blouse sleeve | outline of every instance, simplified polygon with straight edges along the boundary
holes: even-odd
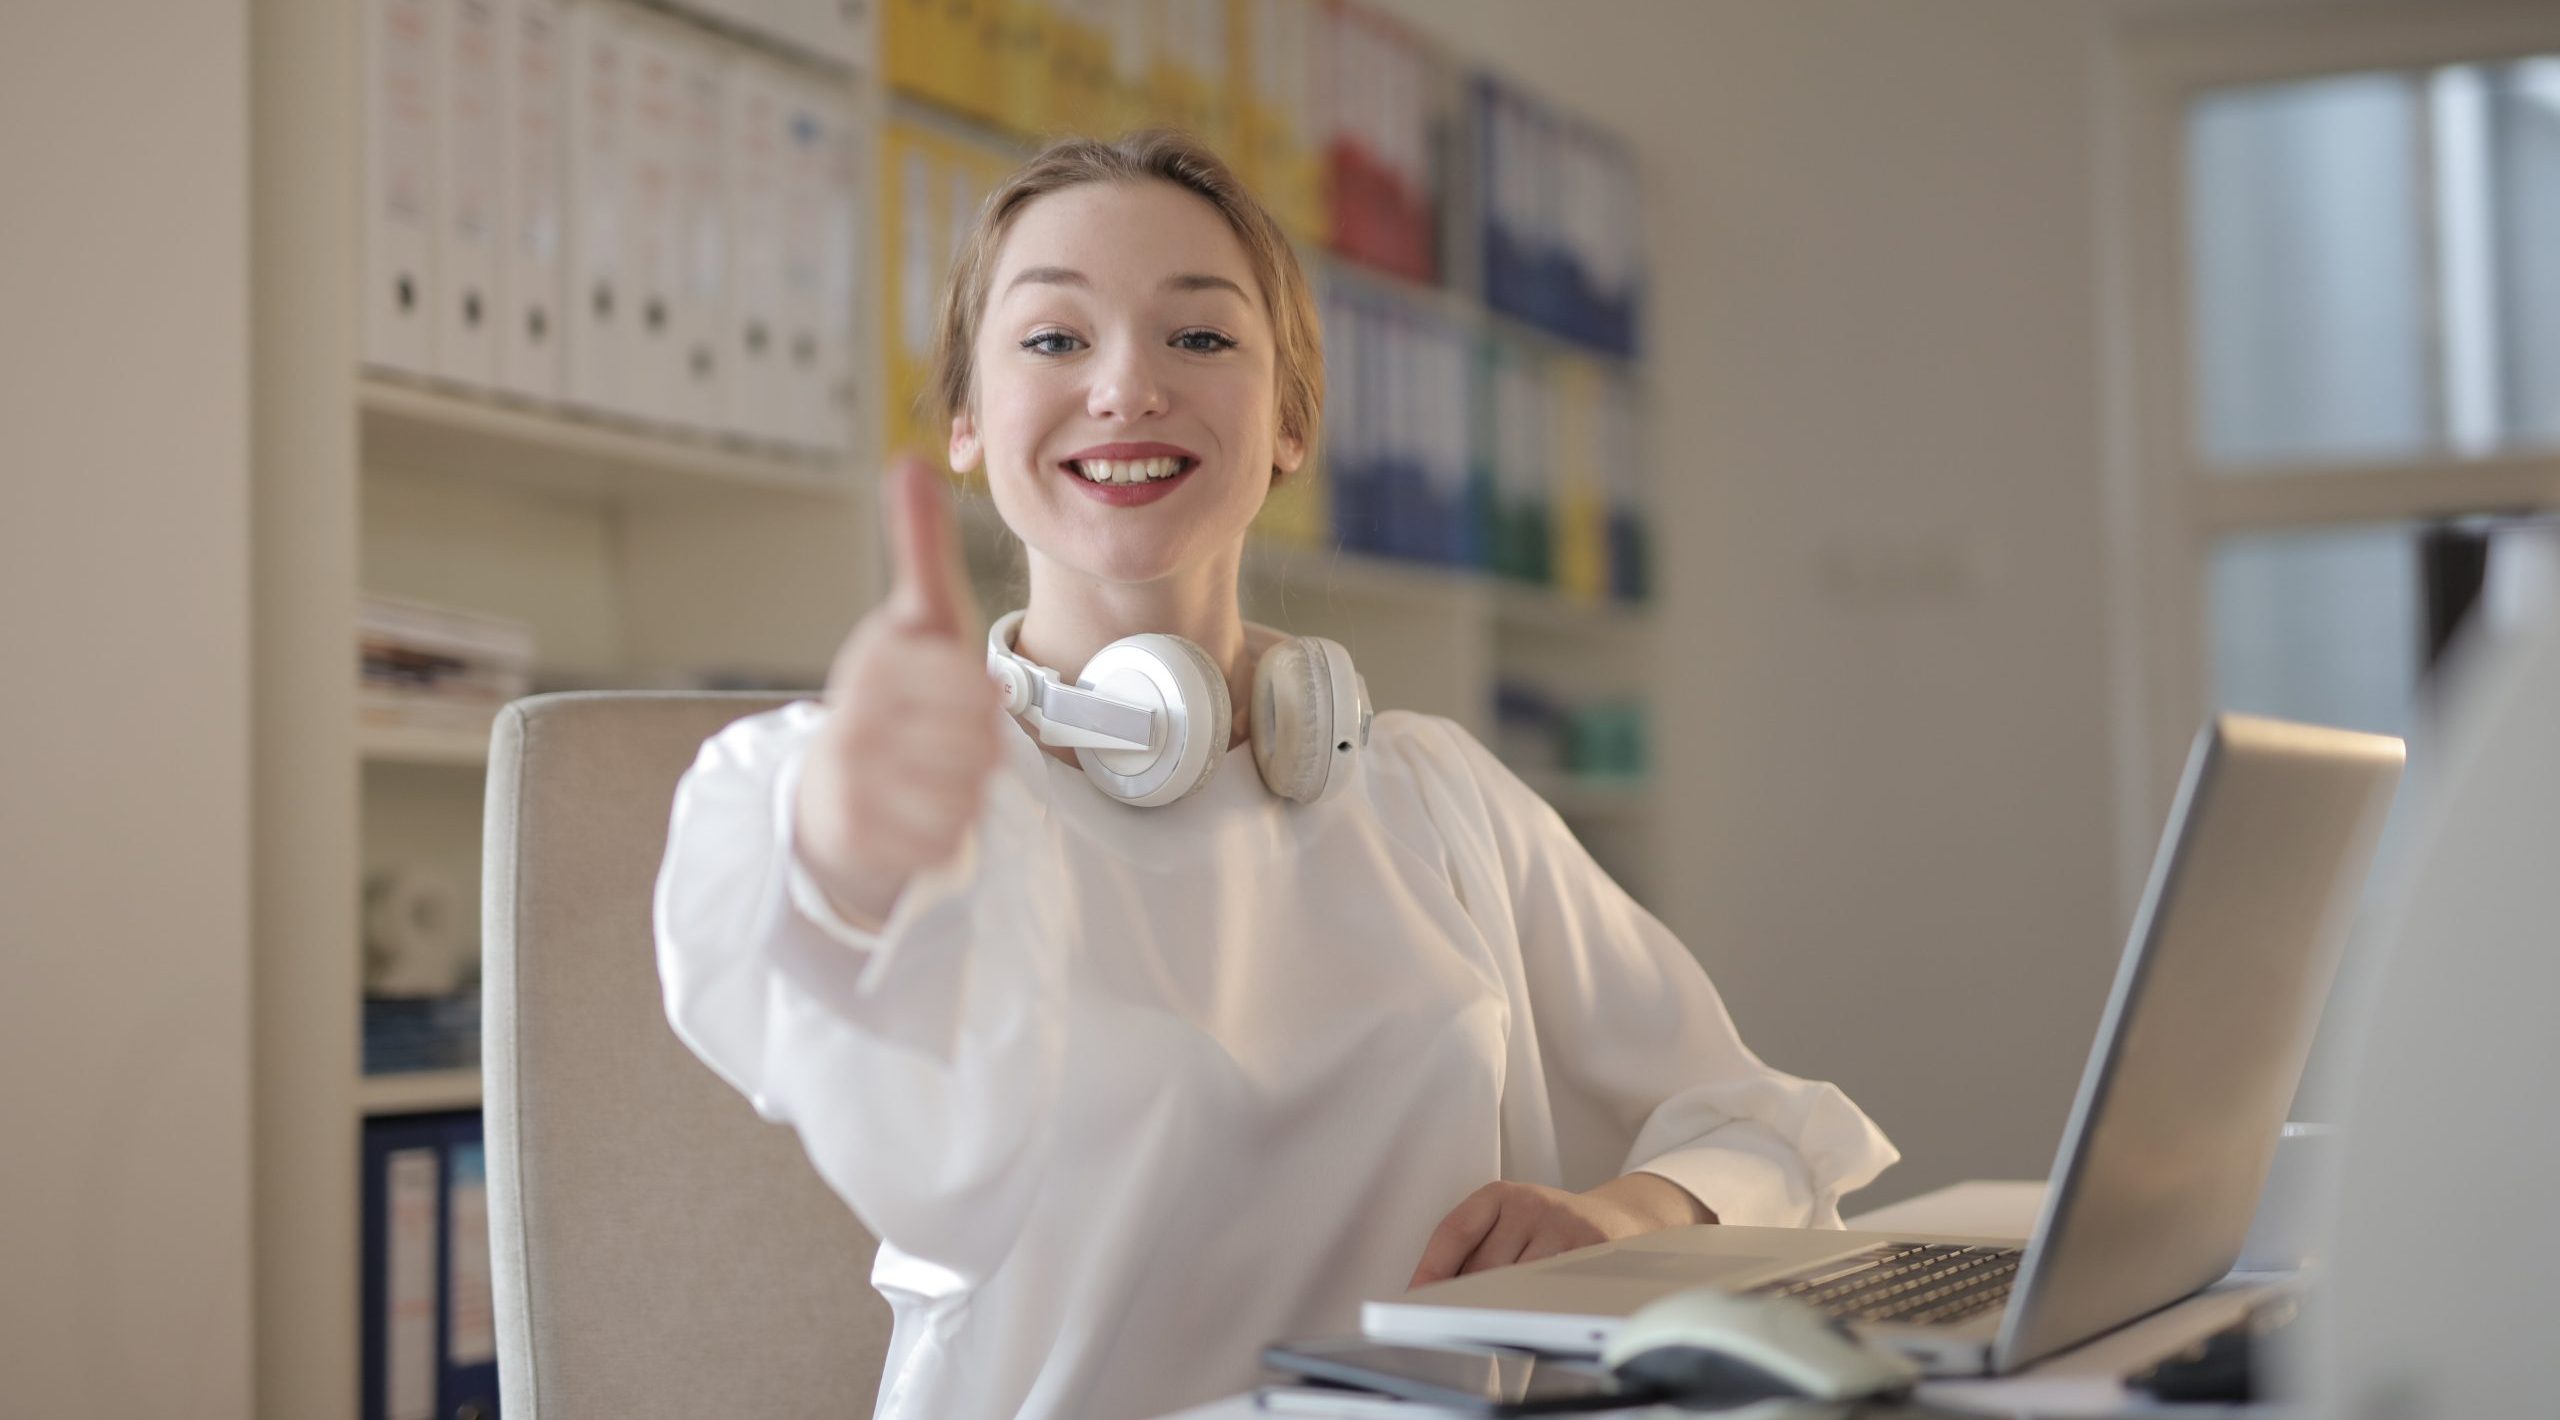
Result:
[[[999,1264],[1026,1219],[1049,1147],[1050,1083],[1061,1042],[1054,966],[1020,918],[1024,893],[990,888],[990,860],[1014,851],[1006,825],[1025,822],[1018,784],[1000,775],[954,860],[911,879],[876,933],[810,910],[808,889],[794,894],[793,800],[802,757],[821,710],[806,702],[736,722],[707,741],[676,792],[654,903],[657,956],[667,1015],[678,1037],[770,1121],[794,1125],[816,1170],[879,1238],[971,1285]],[[1005,864],[1004,888],[1037,871],[1036,863]]]
[[[1681,1185],[1728,1224],[1840,1227],[1839,1200],[1875,1178],[1900,1156],[1876,1125],[1833,1084],[1795,1077],[1767,1066],[1744,1045],[1715,987],[1691,951],[1601,869],[1548,804],[1461,727],[1444,721],[1446,738],[1479,790],[1512,915],[1545,1083],[1568,1151],[1579,1138],[1584,1159],[1608,1159],[1619,1172],[1652,1172]],[[1577,1178],[1569,1186],[1590,1187],[1597,1179]]]

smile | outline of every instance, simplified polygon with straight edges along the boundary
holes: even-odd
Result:
[[[1070,472],[1092,483],[1125,485],[1165,481],[1179,476],[1195,465],[1196,460],[1176,457],[1153,457],[1133,459],[1079,459],[1066,461],[1065,466]]]
[[[1117,507],[1133,507],[1158,501],[1186,483],[1197,460],[1163,458],[1130,460],[1069,460],[1062,465],[1073,488],[1098,502]]]
[[[1082,448],[1058,464],[1079,491],[1101,502],[1120,508],[1155,502],[1179,487],[1202,462],[1191,450],[1178,445],[1154,441],[1117,441]]]

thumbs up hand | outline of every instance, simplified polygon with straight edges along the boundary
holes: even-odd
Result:
[[[883,475],[883,508],[894,577],[888,598],[855,625],[830,667],[823,724],[806,753],[794,807],[796,848],[801,863],[843,916],[867,928],[884,922],[909,876],[953,856],[976,817],[999,755],[998,693],[986,672],[983,621],[966,575],[955,520],[938,475],[914,457],[901,457]]]

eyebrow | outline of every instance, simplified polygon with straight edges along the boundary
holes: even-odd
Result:
[[[1090,281],[1080,272],[1060,266],[1034,266],[1020,271],[1006,287],[1006,291],[1027,283],[1035,283],[1090,288]],[[1237,283],[1225,277],[1210,274],[1186,273],[1167,278],[1162,284],[1163,289],[1178,292],[1224,290],[1246,300],[1245,293]]]

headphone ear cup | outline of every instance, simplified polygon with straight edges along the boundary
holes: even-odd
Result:
[[[1174,635],[1148,632],[1111,643],[1089,661],[1078,679],[1114,696],[1142,700],[1152,697],[1165,706],[1159,722],[1166,734],[1154,758],[1141,752],[1077,749],[1077,757],[1089,781],[1108,796],[1137,807],[1158,807],[1190,796],[1211,781],[1226,752],[1233,725],[1232,702],[1223,672],[1195,644]]]
[[[1228,749],[1234,722],[1232,698],[1224,671],[1198,646],[1184,638],[1165,634],[1156,638],[1169,643],[1189,661],[1208,702],[1205,710],[1195,716],[1193,723],[1206,742],[1208,753],[1196,779],[1175,798],[1187,798],[1211,782]]]
[[[1311,803],[1332,796],[1347,780],[1358,726],[1344,719],[1342,694],[1358,690],[1347,651],[1322,637],[1289,638],[1270,648],[1257,663],[1250,729],[1257,766],[1268,788],[1294,802]]]

